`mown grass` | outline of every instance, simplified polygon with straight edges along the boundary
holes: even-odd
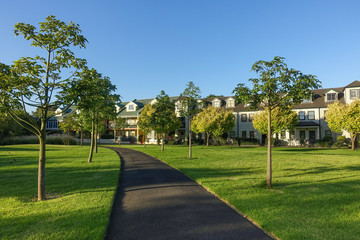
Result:
[[[71,146],[47,146],[46,181],[46,192],[51,199],[36,203],[37,183],[38,145],[14,145],[12,146],[0,147],[0,227],[0,239],[103,239],[108,222],[113,197],[118,183],[120,160],[117,154],[109,149],[99,148],[99,153],[94,155],[93,163],[88,164],[87,159],[89,147]]]
[[[187,158],[188,150],[187,146],[166,146],[165,152],[160,152],[159,146],[126,146],[137,150],[145,152],[162,160],[186,174],[228,202],[249,218],[253,220],[268,232],[283,240],[324,239],[360,239],[360,152],[342,149],[281,148],[274,148],[273,153],[273,188],[268,188],[265,183],[266,171],[266,149],[259,147],[208,147],[196,146],[193,150],[193,159]]]

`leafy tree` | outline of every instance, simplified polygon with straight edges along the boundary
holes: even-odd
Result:
[[[175,106],[173,102],[171,102],[169,97],[162,89],[161,94],[157,96],[157,101],[152,107],[154,112],[151,116],[151,124],[156,132],[162,135],[162,140],[161,151],[165,151],[164,150],[165,135],[171,132],[180,127],[181,123],[178,117],[176,116],[175,111]]]
[[[64,131],[63,132],[67,133],[68,137],[70,137],[70,131],[74,131],[77,127],[76,121],[73,116],[66,116],[63,121],[59,123],[59,128]],[[68,146],[70,142],[71,141],[68,141]]]
[[[68,102],[74,101],[80,111],[86,113],[85,116],[91,121],[91,141],[88,162],[92,162],[93,153],[96,148],[96,137],[98,133],[98,128],[104,118],[113,119],[116,113],[115,104],[120,101],[120,96],[116,94],[111,93],[116,90],[116,86],[111,84],[110,78],[103,76],[94,69],[84,69],[83,71],[77,74],[77,81],[65,86],[60,94],[66,93],[63,101]]]
[[[205,98],[213,98],[220,97],[224,97],[224,95],[223,95],[210,94]]]
[[[139,128],[143,131],[144,137],[144,148],[146,145],[146,138],[147,134],[151,131],[154,126],[152,126],[152,121],[151,123],[153,112],[154,114],[154,109],[151,104],[149,104],[145,106],[138,120],[138,124]]]
[[[268,112],[268,143],[267,166],[267,185],[271,187],[272,177],[272,167],[271,144],[272,126],[271,128],[272,119],[271,121],[272,112],[275,108],[284,109],[289,109],[293,106],[302,102],[303,99],[309,99],[312,95],[311,89],[319,88],[321,85],[314,75],[306,75],[297,70],[289,68],[284,61],[284,58],[276,56],[272,61],[256,61],[252,67],[252,71],[259,74],[259,78],[253,78],[249,79],[253,86],[251,90],[243,84],[238,84],[232,93],[235,93],[238,100],[241,102],[250,104],[250,109],[259,109],[259,107],[263,107]]]
[[[119,130],[120,132],[120,134],[122,130],[128,126],[130,125],[127,123],[125,118],[117,117],[114,121],[114,139],[116,139],[116,131]],[[119,146],[121,143],[121,134],[119,136]]]
[[[40,30],[37,30],[35,26],[29,24],[21,23],[16,24],[14,32],[16,36],[21,35],[27,40],[31,40],[31,46],[37,47],[44,51],[44,56],[28,57],[24,57],[18,60],[10,67],[0,66],[2,74],[0,88],[1,106],[13,120],[39,137],[39,142],[38,194],[37,198],[40,201],[46,199],[45,190],[46,135],[46,125],[52,114],[48,111],[57,104],[52,103],[53,94],[65,84],[72,81],[73,74],[65,78],[61,77],[63,72],[72,72],[74,73],[85,65],[85,60],[76,58],[70,47],[75,46],[84,48],[87,41],[81,33],[80,26],[72,22],[68,24],[56,19],[55,16],[48,16],[44,22],[40,22]],[[40,124],[31,117],[28,111],[30,107],[34,107],[39,108],[39,120]],[[27,114],[26,118],[17,114],[16,110],[22,110]],[[70,103],[64,108],[66,109],[73,103]]]
[[[281,132],[286,130],[290,131],[294,129],[298,123],[298,116],[296,112],[292,110],[288,109],[286,109],[274,108],[271,112],[271,132],[276,134],[280,134]],[[255,129],[257,129],[260,133],[265,134],[268,132],[268,114],[267,110],[254,114],[254,118],[252,122],[253,125]]]
[[[226,132],[232,129],[235,125],[235,117],[232,111],[227,110],[222,108],[217,108],[210,106],[205,108],[193,118],[192,126],[192,130],[196,133],[206,133],[207,137],[207,146],[209,145],[209,141],[211,134],[215,136],[220,136]]]
[[[10,116],[5,113],[0,112],[0,138],[15,136],[29,135],[32,133],[23,128],[18,124],[12,120]],[[22,115],[22,117],[26,117],[26,114],[24,113],[19,112],[18,115]]]
[[[193,82],[189,81],[191,82],[188,82],[187,86],[184,90],[180,95],[180,99],[181,106],[179,109],[180,116],[184,117],[188,119],[188,128],[189,136],[188,140],[189,144],[189,158],[192,158],[192,141],[191,143],[192,133],[191,126],[192,120],[195,115],[201,111],[200,104],[202,104],[198,101],[201,97],[200,95],[200,91],[199,87],[195,86]]]
[[[326,116],[326,120],[331,130],[336,132],[340,132],[343,130],[349,132],[352,145],[352,150],[355,150],[355,143],[357,135],[360,133],[360,100],[355,100],[350,104],[345,105],[338,102],[338,101],[332,104],[328,105]]]

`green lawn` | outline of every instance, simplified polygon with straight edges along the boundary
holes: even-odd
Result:
[[[93,163],[88,164],[87,159],[89,147],[71,146],[58,146],[48,145],[46,171],[47,192],[52,199],[41,202],[35,202],[37,190],[38,145],[14,145],[10,146],[0,147],[0,239],[103,239],[105,230],[108,222],[111,205],[118,181],[120,161],[118,155],[109,149],[99,148],[99,153],[94,155]]]
[[[234,206],[249,218],[253,220],[268,232],[283,240],[328,239],[360,239],[360,152],[342,149],[282,148],[275,148],[273,152],[273,188],[267,188],[265,183],[266,173],[266,149],[257,147],[210,147],[196,146],[193,150],[193,159],[187,159],[188,150],[187,146],[166,146],[163,154],[158,146],[126,146],[138,150],[143,151],[164,161],[186,174]]]

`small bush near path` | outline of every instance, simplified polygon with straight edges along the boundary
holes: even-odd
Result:
[[[0,239],[103,239],[107,225],[113,198],[118,182],[120,161],[118,155],[109,149],[99,148],[99,153],[94,155],[92,164],[87,163],[89,147],[69,146],[47,146],[47,158],[46,175],[47,187],[46,191],[48,200],[35,203],[37,190],[38,145],[14,145],[0,147]]]
[[[360,235],[360,162],[359,151],[353,151],[346,149],[288,148],[273,148],[273,188],[266,187],[266,148],[260,147],[194,146],[192,159],[186,158],[188,149],[184,146],[167,146],[166,151],[160,153],[160,148],[156,146],[149,146],[145,147],[132,145],[127,147],[145,152],[162,160],[186,174],[234,206],[249,218],[255,221],[268,232],[283,240],[315,240],[319,239],[334,240],[342,239],[353,240],[358,240]]]

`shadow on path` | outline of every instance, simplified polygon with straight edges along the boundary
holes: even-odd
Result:
[[[272,239],[260,229],[243,217],[230,207],[208,192],[194,181],[157,159],[135,150],[112,147],[121,157],[122,165],[122,171],[119,184],[115,198],[105,239],[119,239],[123,240],[132,239],[229,239]]]

